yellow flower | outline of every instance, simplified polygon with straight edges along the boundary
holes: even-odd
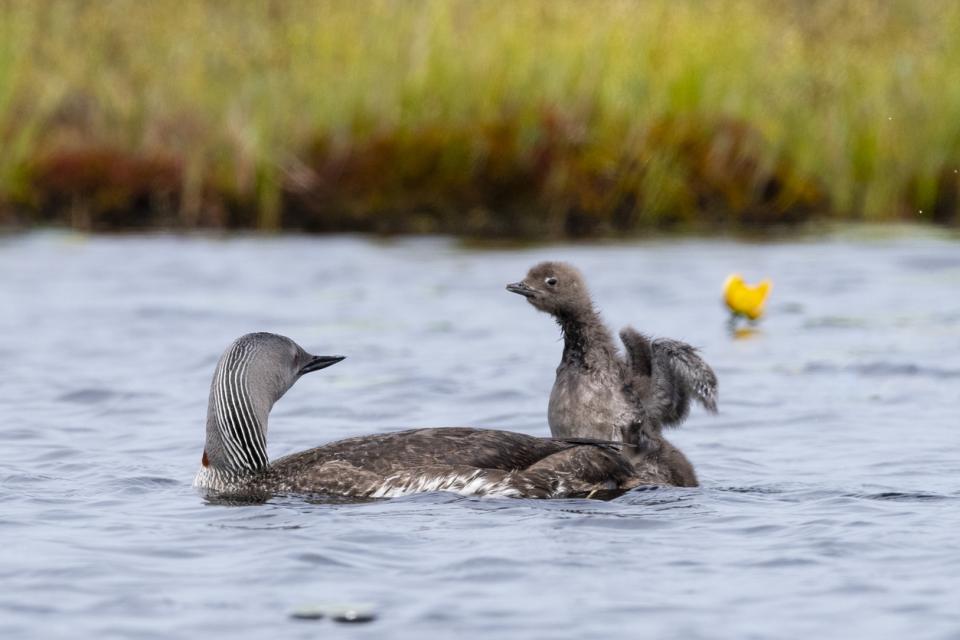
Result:
[[[755,320],[762,316],[766,300],[772,288],[772,281],[766,279],[753,286],[746,283],[740,274],[731,274],[724,283],[724,299],[727,305],[734,314],[745,316],[751,320]]]

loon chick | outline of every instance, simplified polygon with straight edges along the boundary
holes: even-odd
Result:
[[[597,492],[624,491],[639,485],[661,483],[657,477],[640,475],[620,452],[620,443],[549,439],[502,431],[465,428],[418,429],[345,439],[269,462],[266,450],[267,417],[273,405],[304,374],[331,366],[344,358],[340,356],[311,356],[289,338],[269,333],[251,333],[234,341],[219,360],[211,386],[204,453],[194,486],[215,493],[240,496],[261,496],[276,493],[305,493],[367,498],[391,497],[426,491],[449,491],[464,494],[540,498],[591,496]]]
[[[629,326],[619,333],[627,352],[627,358],[621,357],[610,333],[596,311],[582,276],[573,266],[559,262],[543,262],[533,267],[522,281],[508,285],[506,290],[522,295],[536,308],[552,315],[559,325],[564,337],[564,350],[549,401],[548,420],[553,436],[601,438],[633,444],[632,460],[637,467],[669,477],[668,485],[697,486],[696,474],[688,459],[661,435],[663,426],[677,426],[687,417],[691,398],[698,400],[708,411],[716,412],[717,382],[715,374],[689,344],[669,339],[650,340]]]

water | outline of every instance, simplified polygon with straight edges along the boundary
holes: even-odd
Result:
[[[684,241],[473,251],[438,238],[381,243],[359,238],[84,237],[39,233],[0,240],[0,638],[199,638],[429,637],[576,638],[960,637],[960,502],[958,445],[960,365],[960,248],[956,240],[901,230],[871,238],[837,236],[793,243],[750,244],[727,241]],[[208,386],[218,355],[235,336],[254,330],[280,331],[316,352],[347,353],[347,361],[301,381],[281,400],[271,418],[270,453],[275,457],[341,437],[413,426],[473,425],[545,434],[545,404],[562,344],[550,319],[502,289],[537,260],[563,258],[582,267],[607,320],[700,345],[721,379],[721,415],[698,412],[672,437],[698,467],[702,488],[637,490],[611,502],[474,499],[437,493],[363,504],[318,504],[289,497],[250,507],[207,503],[190,486],[201,453]],[[720,283],[734,269],[776,281],[768,317],[754,335],[734,339],[718,301]],[[342,602],[371,604],[378,618],[365,626],[291,620],[296,608]]]

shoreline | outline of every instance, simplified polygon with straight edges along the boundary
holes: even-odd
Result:
[[[610,2],[606,12],[565,0],[491,4],[459,0],[432,3],[336,2],[228,3],[200,0],[171,12],[169,3],[0,3],[0,224],[57,225],[94,230],[165,228],[295,229],[315,232],[440,233],[489,238],[603,237],[659,231],[762,229],[821,220],[928,221],[960,226],[960,92],[946,90],[960,84],[960,5],[945,0],[793,3],[771,0]]]

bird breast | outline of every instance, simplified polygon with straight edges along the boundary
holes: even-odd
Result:
[[[556,437],[581,437],[622,441],[622,429],[630,424],[631,408],[623,394],[621,382],[617,376],[600,372],[559,371],[551,393],[548,408],[548,420],[552,435]]]

